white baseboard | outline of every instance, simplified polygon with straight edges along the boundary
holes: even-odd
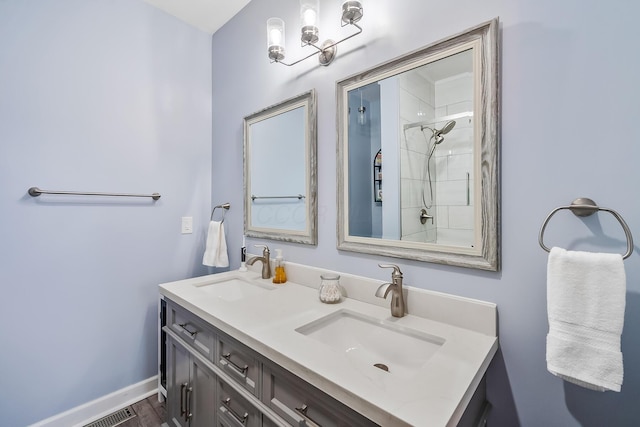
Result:
[[[134,403],[157,393],[158,377],[156,376],[150,378],[116,391],[107,395],[31,425],[30,427],[67,427],[69,426],[80,427],[99,419]]]

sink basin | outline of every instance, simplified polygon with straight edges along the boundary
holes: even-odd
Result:
[[[194,285],[208,295],[216,297],[226,301],[237,301],[245,298],[252,297],[263,294],[277,288],[271,285],[249,281],[237,278],[229,278],[229,279],[197,285]]]
[[[394,376],[410,377],[423,367],[426,363],[440,348],[446,342],[443,338],[403,327],[384,320],[380,320],[348,310],[340,310],[296,329],[297,332],[319,341],[345,354],[349,361],[353,363],[356,368],[367,371],[378,368]]]

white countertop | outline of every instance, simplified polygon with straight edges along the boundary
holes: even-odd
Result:
[[[380,300],[383,306],[348,298],[337,304],[322,304],[318,298],[318,291],[309,283],[302,285],[291,280],[271,291],[234,301],[228,301],[204,292],[198,287],[218,280],[239,277],[271,285],[271,281],[260,279],[260,273],[231,271],[223,273],[161,284],[160,293],[192,312],[219,329],[382,426],[455,426],[459,420],[498,347],[495,334],[496,308],[493,304],[410,288],[406,289],[409,309],[422,299],[439,301],[446,306],[452,301],[460,312],[456,316],[484,316],[484,319],[464,319],[463,323],[494,323],[494,327],[486,331],[479,331],[411,314],[401,318],[390,317],[389,301]],[[345,354],[295,330],[301,326],[341,309],[345,309],[444,338],[444,344],[417,373],[409,378],[390,374],[374,367],[354,367]],[[350,276],[345,278],[347,294],[357,294],[364,281],[374,288],[382,282]],[[310,266],[303,275],[304,266],[288,266],[289,278],[305,282],[318,270]],[[359,288],[350,288],[357,280]]]

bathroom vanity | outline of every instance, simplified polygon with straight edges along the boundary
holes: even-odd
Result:
[[[168,283],[160,285],[160,294],[166,305],[166,378],[168,423],[172,426],[375,426],[481,426],[489,406],[484,395],[484,374],[497,348],[496,305],[414,288],[406,287],[408,316],[400,318],[391,317],[388,302],[373,296],[381,281],[341,274],[341,284],[347,296],[340,304],[322,304],[318,298],[321,269],[288,263],[288,283],[274,286],[270,280],[261,279],[257,271],[223,273]]]

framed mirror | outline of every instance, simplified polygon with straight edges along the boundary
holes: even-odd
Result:
[[[246,236],[315,245],[317,241],[317,115],[315,90],[300,95],[264,109],[244,118],[244,232]]]
[[[495,271],[499,270],[499,153],[498,18],[338,82],[337,86],[338,142],[337,163],[338,249]]]

